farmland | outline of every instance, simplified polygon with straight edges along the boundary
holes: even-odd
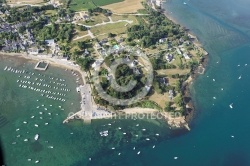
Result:
[[[114,3],[121,2],[124,0],[71,0],[69,6],[70,9],[74,11],[80,11],[94,8],[98,6],[102,6],[111,4]]]
[[[138,11],[140,9],[144,9],[141,3],[143,1],[141,0],[126,0],[122,2],[121,2],[108,5],[102,7],[105,9],[108,9],[114,12],[115,13],[134,13]]]

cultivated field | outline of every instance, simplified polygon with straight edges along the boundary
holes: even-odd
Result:
[[[101,6],[108,5],[114,3],[121,2],[124,0],[83,0],[85,1],[81,0],[71,0],[71,2],[69,6],[71,10],[76,11],[80,11],[90,9],[92,9],[96,7]]]
[[[136,10],[143,9],[142,3],[141,5],[142,0],[126,0],[122,2],[121,2],[108,5],[104,6],[102,6],[102,8],[109,9],[115,13],[134,13],[138,11]]]
[[[44,3],[44,1],[42,0],[7,0],[7,4],[35,4]]]

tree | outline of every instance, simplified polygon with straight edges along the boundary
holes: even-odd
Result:
[[[165,105],[165,109],[164,107],[165,111],[169,112],[170,110],[171,112],[172,107],[171,109],[171,103],[170,102],[166,102]]]
[[[174,99],[175,103],[179,106],[182,106],[183,104],[182,96],[181,95],[177,95]]]
[[[76,64],[79,64],[81,66],[82,70],[87,71],[89,70],[92,63],[93,63],[93,59],[89,57],[85,58],[78,58],[76,62],[78,63]]]
[[[112,33],[109,33],[108,36],[110,38],[117,36],[116,35]]]

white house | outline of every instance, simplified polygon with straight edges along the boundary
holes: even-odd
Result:
[[[189,60],[190,58],[187,53],[184,53],[183,55],[186,60]]]
[[[95,71],[96,70],[100,67],[102,62],[104,61],[102,60],[96,60],[92,65],[92,69],[93,67]]]
[[[39,49],[34,47],[33,48],[29,48],[28,50],[29,54],[36,55],[38,55],[39,51]]]
[[[45,44],[48,46],[53,46],[55,43],[54,39],[49,39],[51,40],[45,40]]]

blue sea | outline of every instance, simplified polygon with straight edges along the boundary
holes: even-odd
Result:
[[[71,72],[51,66],[46,72],[33,71],[34,62],[19,63],[13,58],[1,58],[0,65],[0,111],[2,118],[0,122],[1,146],[4,151],[6,165],[34,165],[36,160],[40,162],[36,165],[84,166],[82,165],[105,166],[116,165],[123,166],[164,166],[168,165],[175,166],[209,166],[213,165],[220,166],[250,166],[250,124],[249,119],[250,115],[249,102],[250,87],[247,86],[250,81],[250,14],[249,10],[250,0],[240,0],[236,1],[230,0],[167,0],[163,5],[169,15],[180,24],[191,30],[209,53],[209,61],[204,75],[200,75],[191,86],[191,91],[196,109],[195,116],[190,126],[192,131],[180,130],[170,130],[163,121],[130,119],[131,120],[97,120],[85,125],[81,120],[62,125],[62,122],[69,112],[77,112],[80,108],[79,100],[80,96],[74,91],[77,84]],[[66,103],[48,100],[36,92],[20,88],[17,83],[18,75],[3,70],[6,65],[14,67],[21,70],[25,69],[40,78],[59,77],[66,80],[67,87],[72,90],[67,93],[67,99]],[[109,130],[108,137],[100,137],[99,131]],[[34,134],[39,134],[39,141],[34,140]],[[35,128],[34,123],[40,126]],[[27,143],[23,139],[28,139]],[[6,124],[3,118],[8,122]]]

